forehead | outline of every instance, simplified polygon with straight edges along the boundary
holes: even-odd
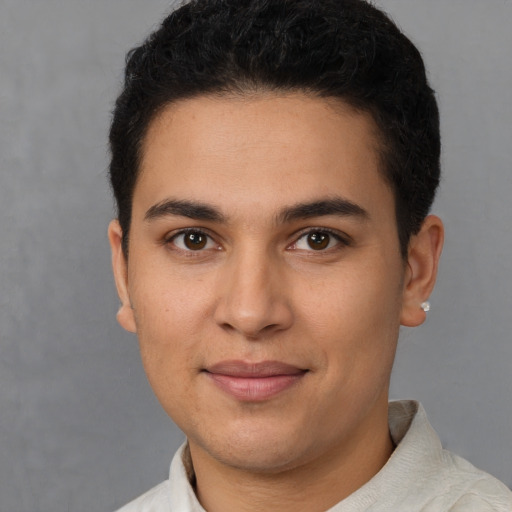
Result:
[[[150,124],[143,146],[140,174],[134,195],[134,213],[139,203],[147,207],[170,196],[218,203],[227,207],[247,206],[249,202],[258,209],[263,205],[276,208],[288,199],[295,201],[305,201],[331,195],[350,196],[360,202],[372,203],[379,194],[387,201],[391,192],[380,171],[378,131],[370,115],[356,111],[342,101],[312,97],[301,94],[276,95],[270,94],[240,97],[211,97],[203,96],[178,102],[167,107]]]

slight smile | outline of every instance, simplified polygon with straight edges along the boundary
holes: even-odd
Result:
[[[249,402],[260,402],[271,398],[291,387],[301,380],[308,371],[279,361],[265,361],[257,363],[249,363],[242,361],[233,360],[218,363],[204,370],[205,374],[223,391],[239,400]]]

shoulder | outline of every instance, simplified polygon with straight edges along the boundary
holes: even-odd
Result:
[[[171,510],[169,501],[170,491],[169,486],[170,488],[169,480],[166,480],[148,491],[134,500],[122,507],[116,512],[168,512]]]
[[[504,484],[490,474],[478,469],[466,460],[445,450],[444,455],[449,471],[445,473],[446,494],[451,497],[451,503],[450,512],[512,512],[512,491]]]
[[[386,465],[373,481],[379,484],[374,494],[376,501],[382,501],[382,492],[391,497],[382,510],[395,512],[399,510],[430,512],[512,512],[512,492],[501,482],[487,473],[478,469],[466,460],[444,449],[437,434],[428,421],[425,411],[419,403],[410,401],[390,403],[390,431],[397,448]]]

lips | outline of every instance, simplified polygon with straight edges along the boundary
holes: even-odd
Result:
[[[296,384],[303,378],[308,371],[297,367],[277,361],[267,361],[256,363],[249,363],[242,361],[223,361],[205,369],[205,374],[211,379],[214,384],[224,392],[241,401],[254,402],[259,402],[267,400],[283,392]]]

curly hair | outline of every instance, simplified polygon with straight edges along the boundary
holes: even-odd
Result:
[[[428,82],[422,57],[417,49],[386,14],[364,0],[192,0],[171,13],[141,46],[133,49],[127,54],[124,87],[116,102],[110,132],[110,178],[117,206],[118,218],[123,231],[123,247],[127,255],[133,194],[137,179],[143,142],[150,123],[163,108],[173,102],[202,95],[252,94],[259,91],[300,92],[321,97],[339,99],[361,112],[368,112],[377,124],[381,145],[381,171],[394,192],[397,225],[402,256],[406,256],[410,236],[418,232],[431,207],[440,178],[440,142],[438,109],[434,94]]]

